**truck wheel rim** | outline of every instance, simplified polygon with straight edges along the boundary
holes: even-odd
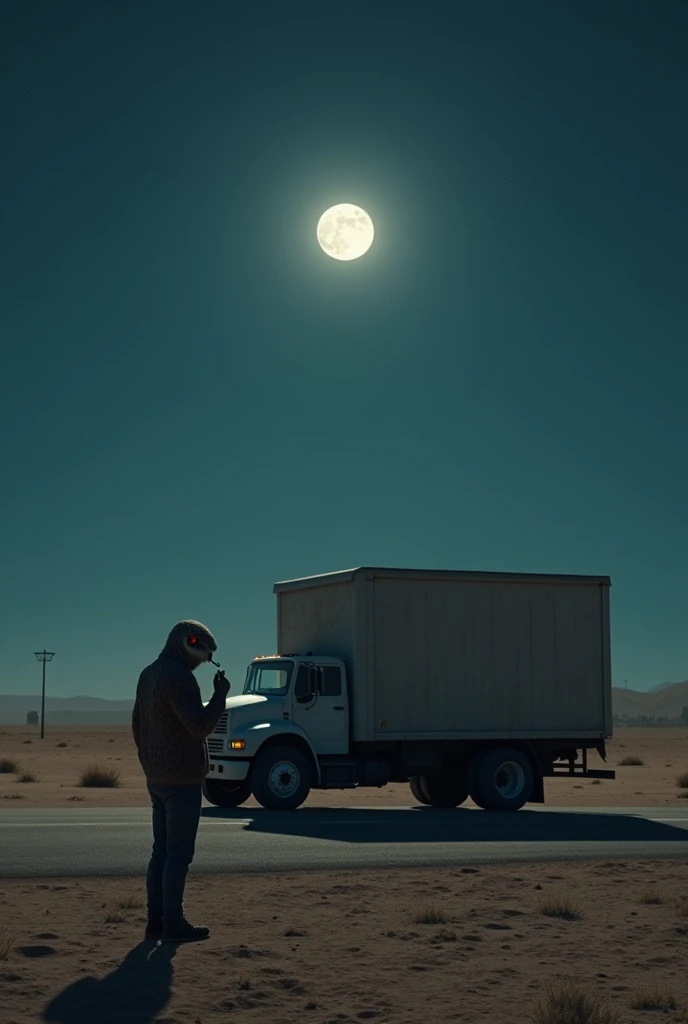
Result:
[[[525,774],[522,767],[517,762],[509,761],[501,764],[495,773],[495,787],[500,796],[505,799],[512,799],[518,797],[521,793],[525,784]]]
[[[284,798],[292,796],[299,786],[300,779],[298,770],[292,762],[282,761],[275,764],[270,771],[268,781],[271,791],[277,796]]]

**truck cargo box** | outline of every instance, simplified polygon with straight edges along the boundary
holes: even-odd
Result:
[[[469,738],[606,738],[612,733],[609,621],[609,577],[537,575],[506,573],[360,568],[276,584],[279,652],[336,656],[347,666],[352,707],[351,726],[352,742]]]

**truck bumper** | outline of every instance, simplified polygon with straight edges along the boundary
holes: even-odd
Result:
[[[211,759],[209,769],[208,778],[213,778],[224,779],[230,781],[242,781],[246,779],[249,772],[250,762],[246,760],[230,759],[232,760],[215,760]]]

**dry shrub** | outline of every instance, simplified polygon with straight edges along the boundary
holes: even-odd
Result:
[[[0,758],[0,773],[7,774],[17,774],[20,770],[20,766],[18,762],[12,758],[2,757],[4,758]]]
[[[684,772],[677,777],[676,784],[679,788],[688,789],[688,772]]]
[[[83,787],[104,788],[118,788],[121,784],[119,769],[100,765],[93,764],[85,767],[81,772],[78,784]]]
[[[23,771],[18,777],[17,782],[22,783],[37,783],[39,780],[37,776],[33,772],[29,771]]]
[[[445,913],[439,908],[435,906],[429,906],[422,909],[415,914],[413,920],[415,924],[438,925],[447,924],[449,919]]]
[[[126,921],[126,917],[119,911],[112,909],[107,909],[105,916],[105,923],[123,923]]]
[[[107,906],[117,910],[131,910],[143,908],[144,904],[142,898],[133,894],[130,894],[122,896],[114,897],[109,900]]]
[[[669,988],[663,989],[657,984],[646,986],[637,990],[634,994],[631,1003],[632,1009],[647,1010],[659,1010],[666,1011],[678,1009],[678,1004],[672,989]]]
[[[0,960],[4,960],[8,958],[16,943],[16,936],[8,927],[0,928]]]
[[[12,794],[3,795],[3,799],[14,800],[20,800],[25,798],[23,794],[16,793]]]
[[[619,761],[619,765],[624,766],[644,766],[645,763],[643,759],[635,755],[627,755]]]
[[[62,741],[62,742],[57,743],[56,746],[59,748],[64,748],[68,746],[67,742]]]
[[[532,1024],[621,1024],[621,1019],[617,1011],[592,991],[588,991],[581,986],[569,981],[551,983],[545,989],[543,995],[534,1008],[531,1017]]]
[[[666,897],[661,891],[651,887],[644,888],[639,895],[639,902],[650,905],[658,905],[666,903]]]
[[[539,912],[547,917],[558,918],[571,921],[583,918],[583,911],[578,901],[568,894],[564,892],[560,892],[543,898],[538,905]]]
[[[132,894],[130,895],[117,896],[109,899],[105,905],[105,919],[106,923],[123,923],[126,919],[124,912],[128,910],[142,909],[144,904],[142,899]]]
[[[602,780],[600,779],[593,779],[591,783],[591,785],[601,785]]]

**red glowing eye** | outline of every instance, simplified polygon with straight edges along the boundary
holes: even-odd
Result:
[[[189,645],[193,646],[197,645],[198,641],[196,637],[192,636],[188,638],[188,641]]]

